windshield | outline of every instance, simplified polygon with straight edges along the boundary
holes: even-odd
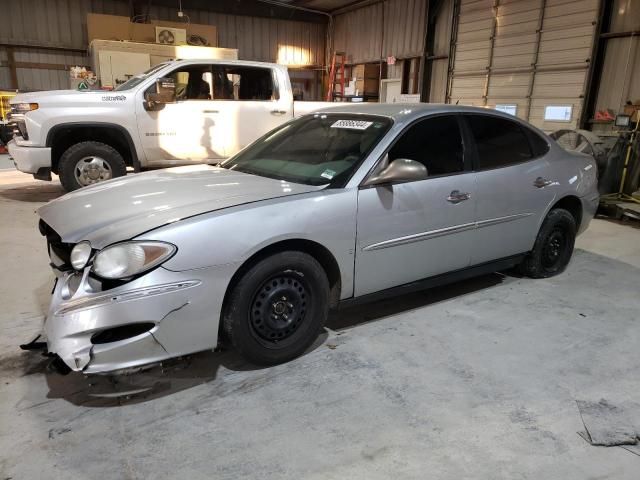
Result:
[[[384,135],[392,124],[391,120],[383,117],[348,114],[317,114],[299,118],[272,131],[235,156],[222,163],[222,167],[246,173],[315,186],[325,185],[342,186],[350,177],[366,156]]]
[[[132,77],[125,82],[119,85],[114,91],[120,91],[129,90],[134,87],[138,85],[146,79],[151,75],[167,65],[167,63],[161,63],[151,68],[143,73],[136,75]]]

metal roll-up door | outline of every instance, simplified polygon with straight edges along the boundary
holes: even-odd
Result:
[[[448,102],[500,108],[515,114],[547,131],[577,126],[582,109],[599,6],[596,0],[459,0],[457,11],[457,30],[452,51],[453,57],[448,96]],[[570,113],[561,120],[545,120],[545,112],[549,106],[561,108]]]

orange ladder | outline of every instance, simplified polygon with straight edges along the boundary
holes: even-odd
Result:
[[[345,90],[345,68],[346,54],[343,52],[334,52],[332,58],[329,79],[329,84],[326,96],[326,101],[335,101],[336,97],[340,96],[344,96]],[[336,92],[336,86],[340,85],[340,93]],[[336,63],[339,59],[338,71],[336,71]],[[337,78],[336,73],[340,73]]]

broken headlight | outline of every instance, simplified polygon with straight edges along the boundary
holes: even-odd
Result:
[[[133,241],[116,244],[108,247],[97,253],[93,261],[92,271],[99,277],[106,279],[124,279],[138,275],[147,271],[161,264],[173,256],[177,249],[174,245],[168,243],[152,241]]]

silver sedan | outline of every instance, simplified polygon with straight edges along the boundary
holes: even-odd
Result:
[[[545,134],[511,115],[468,106],[424,105],[346,105],[296,119],[268,133],[234,157],[217,166],[195,165],[119,178],[66,195],[40,208],[40,230],[46,238],[57,281],[44,327],[48,348],[68,370],[96,373],[132,368],[215,347],[224,338],[249,361],[262,364],[283,363],[303,353],[317,337],[331,308],[435,285],[514,266],[533,279],[561,273],[570,261],[576,235],[586,229],[597,207],[596,164],[590,156],[566,152]]]

